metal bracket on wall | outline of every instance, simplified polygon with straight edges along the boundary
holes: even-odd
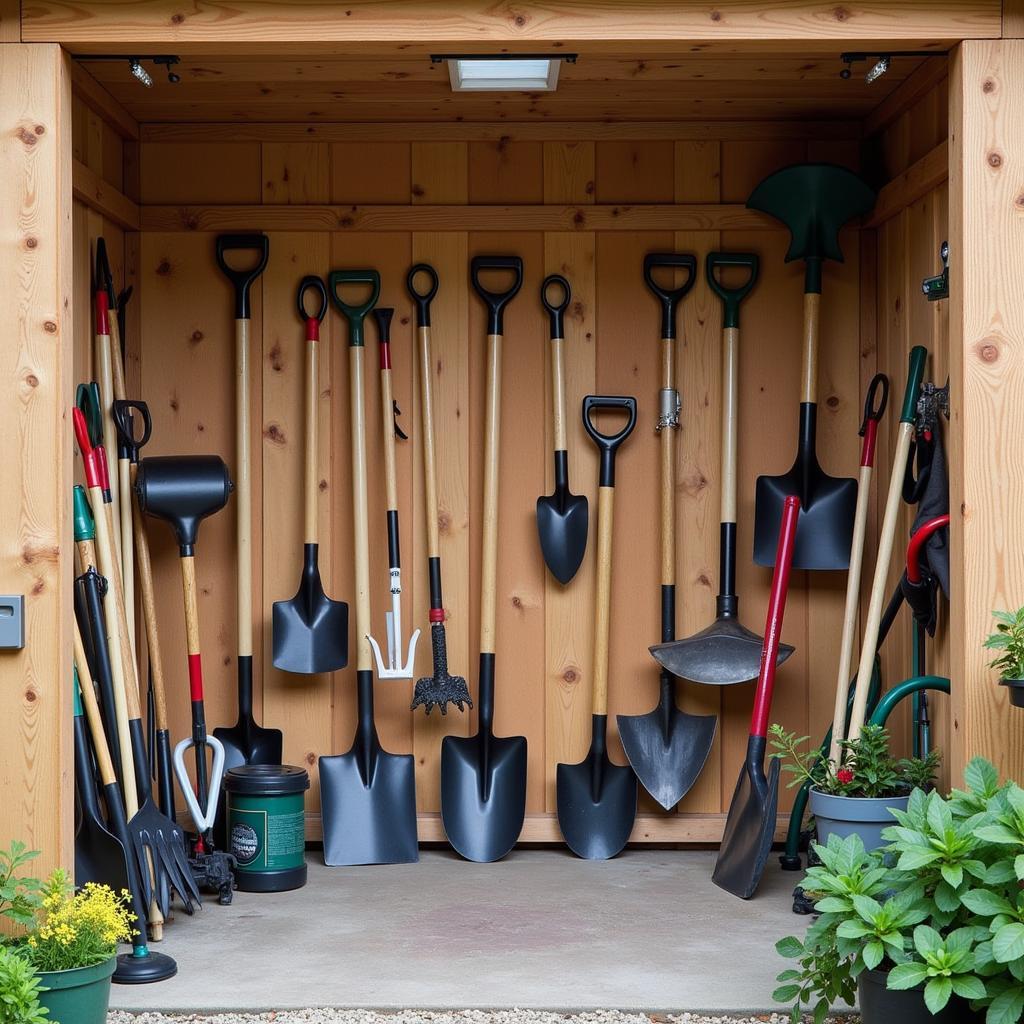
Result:
[[[940,248],[940,256],[942,260],[943,268],[940,274],[925,278],[922,282],[922,290],[928,301],[936,301],[948,298],[949,294],[949,273],[948,262],[949,250],[948,241],[944,241]]]

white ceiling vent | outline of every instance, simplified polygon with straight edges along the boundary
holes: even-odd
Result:
[[[552,57],[532,55],[507,55],[491,56],[475,55],[447,55],[431,57],[436,62],[443,60],[447,63],[452,91],[554,91],[557,85],[560,65],[563,60],[575,60],[575,55],[560,55]]]

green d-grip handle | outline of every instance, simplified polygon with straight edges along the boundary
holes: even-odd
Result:
[[[90,443],[95,447],[103,443],[102,409],[98,382],[92,381],[87,383],[80,383],[77,388],[75,405],[82,412],[86,425]]]
[[[739,308],[742,301],[749,293],[757,282],[759,268],[759,259],[756,254],[747,253],[709,252],[706,258],[706,275],[709,287],[719,297],[723,304],[723,329],[739,328]],[[732,267],[745,268],[749,270],[749,276],[743,284],[735,288],[727,288],[718,280],[715,271],[720,268]]]
[[[232,283],[235,289],[235,320],[250,319],[250,291],[252,283],[261,275],[267,264],[269,255],[269,238],[264,234],[223,234],[216,238],[216,258],[221,271]],[[257,253],[257,264],[250,269],[238,270],[228,265],[225,258],[226,253],[235,251],[253,251]]]
[[[471,259],[471,282],[476,293],[489,308],[488,335],[503,335],[503,316],[504,308],[519,291],[523,280],[523,262],[520,256],[476,256]],[[482,285],[479,279],[480,271],[497,270],[510,272],[513,276],[513,282],[507,290],[501,293],[491,292]]]
[[[331,271],[328,278],[328,289],[330,297],[341,314],[348,320],[350,332],[349,347],[363,347],[363,325],[365,317],[374,307],[379,297],[380,287],[380,276],[378,271],[370,269],[357,270],[341,270]],[[348,284],[368,284],[372,289],[369,297],[362,305],[349,305],[342,300],[338,293],[338,286]]]
[[[95,525],[90,506],[84,488],[80,485],[75,485],[73,491],[73,521],[74,539],[76,543],[95,539]]]
[[[900,421],[904,423],[914,423],[916,419],[916,411],[917,401],[923,378],[928,354],[927,349],[922,346],[914,346],[910,352],[908,378],[901,412]]]
[[[679,253],[650,253],[645,255],[643,263],[643,276],[648,287],[660,301],[662,309],[662,339],[674,339],[676,335],[675,321],[677,306],[695,285],[697,277],[697,261],[695,255]],[[681,269],[687,271],[687,277],[683,284],[677,288],[667,289],[660,285],[654,278],[654,271],[659,268]]]

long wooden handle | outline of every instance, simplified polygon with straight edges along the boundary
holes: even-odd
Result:
[[[721,470],[722,474],[721,495],[721,523],[735,524],[737,519],[738,407],[738,382],[739,328],[723,328],[722,351],[722,437]]]
[[[116,777],[94,688],[94,684],[88,664],[80,631],[76,621],[73,628],[74,649],[74,660],[77,670],[82,701],[93,742],[94,751],[102,785],[107,786],[116,781]]]
[[[372,651],[367,637],[370,631],[369,564],[366,435],[363,379],[364,369],[364,346],[353,345],[349,347],[350,359],[350,383],[353,514],[354,529],[356,632],[358,650],[356,667],[358,671],[372,671],[373,665]]]
[[[134,580],[135,576],[135,561],[133,527],[133,508],[135,503],[132,494],[132,480],[131,465],[127,459],[119,459],[118,466],[121,500],[119,508],[119,532],[122,576],[122,583],[124,592],[125,612],[129,641],[133,659],[138,665],[136,649],[135,631],[136,621]]]
[[[432,376],[433,368],[430,327],[422,326],[418,328],[420,348],[420,367],[424,480],[424,495],[427,535],[427,558],[436,558],[440,556],[440,548],[438,518],[439,513],[435,453]]]
[[[496,635],[497,557],[499,495],[499,463],[500,447],[502,334],[489,334],[487,341],[486,402],[484,449],[484,475],[481,586],[480,653],[495,653]]]
[[[189,659],[201,655],[195,562],[194,556],[182,556],[180,560],[185,623],[186,629],[186,646]]]
[[[661,524],[661,582],[663,586],[673,586],[675,582],[675,429],[671,426],[663,425],[660,430],[661,470],[660,514]],[[674,348],[674,339],[664,338],[662,342],[662,389],[675,389]]]
[[[817,403],[818,353],[820,302],[820,293],[808,292],[804,296],[804,329],[801,376],[801,403]]]
[[[394,426],[392,375],[390,367],[380,369],[382,423],[385,472],[386,506],[388,511],[397,511],[398,503],[396,459],[396,448]]]
[[[566,414],[565,407],[564,352],[564,338],[550,338],[551,354],[553,401],[553,428],[554,452],[567,450]]]
[[[597,588],[596,586],[592,715],[607,715],[607,694],[611,591],[612,550],[614,487],[601,486],[598,493]]]
[[[315,545],[318,541],[319,449],[318,445],[319,353],[319,343],[317,339],[307,337],[306,352],[306,391],[305,430],[306,436],[304,470],[304,543]]]
[[[123,582],[120,572],[120,566],[116,563],[108,577],[108,587],[113,587],[119,648],[124,665],[124,682],[126,689],[126,706],[130,720],[141,718],[141,713],[137,667],[133,654],[125,612]],[[113,506],[107,502],[103,508],[108,536],[114,533]]]
[[[252,593],[252,563],[251,424],[249,373],[249,319],[236,319],[236,447],[235,488],[238,568],[237,573],[237,624],[239,657],[251,657],[253,652]]]
[[[112,412],[114,396],[113,383],[112,350],[110,334],[97,332],[95,336],[94,353],[95,367],[100,393],[103,444],[109,461],[115,460],[118,449],[118,438]],[[118,513],[120,499],[118,473],[110,473],[109,488],[115,512]],[[119,535],[115,535],[113,539],[114,549],[120,562],[120,544]],[[119,515],[115,515],[115,519],[119,519]]]
[[[75,542],[79,557],[79,569],[80,573],[85,573],[90,567],[99,570],[94,541],[90,539],[84,539]]]

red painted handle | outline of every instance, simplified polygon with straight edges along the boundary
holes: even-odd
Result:
[[[307,317],[305,321],[306,327],[306,341],[315,342],[320,340],[319,328],[320,324],[318,319],[314,317]]]
[[[197,653],[195,654],[188,654],[188,669],[190,688],[190,698],[193,703],[204,702],[203,677],[201,654]]]
[[[110,336],[109,313],[109,299],[106,291],[101,289],[96,292],[94,297],[95,305],[96,329],[97,335],[106,336]]]
[[[906,568],[908,581],[913,584],[919,584],[922,580],[920,568],[920,551],[929,538],[938,530],[948,526],[950,522],[949,513],[934,518],[923,523],[910,540],[907,551],[907,563]]]
[[[785,500],[780,529],[765,627],[759,675],[757,681],[750,735],[766,738],[785,608],[788,591],[800,504],[799,497],[789,495]]]
[[[862,451],[861,459],[860,463],[861,467],[873,467],[875,459],[875,455],[878,426],[878,420],[874,419],[868,419],[865,424],[863,436]]]
[[[98,453],[103,450],[94,448],[91,443],[85,417],[81,409],[75,406],[72,410],[74,431],[77,443],[82,456],[86,482],[89,489],[98,488],[105,489],[103,465]]]

